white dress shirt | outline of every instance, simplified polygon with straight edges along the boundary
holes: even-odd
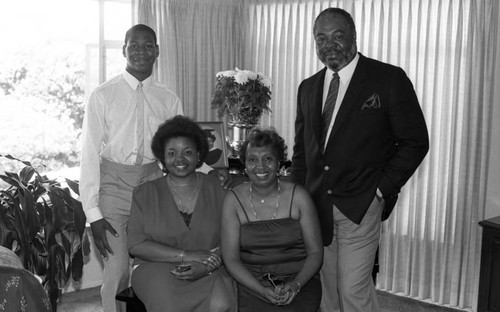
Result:
[[[80,185],[80,196],[88,222],[92,222],[102,218],[102,214],[98,206],[98,197],[100,186],[100,158],[102,157],[117,163],[129,165],[134,165],[137,157],[138,141],[136,123],[137,95],[136,91],[139,81],[125,70],[122,74],[100,85],[91,93],[86,108],[82,134],[82,147]],[[166,87],[152,80],[151,76],[142,82],[145,99],[144,116],[144,155],[143,164],[156,161],[151,149],[151,141],[160,124],[176,115],[183,114],[182,104],[177,95]]]
[[[325,142],[325,149],[327,143],[337,115],[343,99],[345,95],[352,77],[355,69],[359,60],[359,55],[357,52],[355,58],[346,66],[337,72],[339,76],[339,88],[335,106],[330,123]],[[327,68],[324,84],[323,91],[323,97],[322,106],[324,109],[325,102],[328,94],[330,83],[332,79],[334,73],[331,69]]]

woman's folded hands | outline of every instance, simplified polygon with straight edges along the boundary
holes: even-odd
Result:
[[[205,251],[206,250],[198,251],[187,251],[185,257],[186,260],[201,263],[207,266],[210,273],[217,269],[222,265],[222,260],[221,256],[217,253],[218,249],[211,250]]]
[[[178,270],[171,271],[175,276],[180,279],[191,280],[196,280],[204,276],[209,275],[214,271],[218,269],[222,264],[222,260],[221,256],[217,253],[218,249],[212,250],[206,250],[184,251],[184,260],[183,264],[191,265],[189,269],[183,272],[179,272]]]

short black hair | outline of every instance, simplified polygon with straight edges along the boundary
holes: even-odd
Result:
[[[249,143],[254,147],[261,147],[268,146],[272,148],[275,152],[279,164],[283,163],[286,159],[285,158],[286,152],[287,147],[284,140],[275,130],[271,129],[264,130],[258,129],[254,129],[249,135],[241,147],[239,153],[240,161],[244,164],[246,160],[246,153]]]
[[[199,168],[202,164],[206,157],[208,152],[208,144],[205,133],[196,122],[189,118],[181,115],[177,115],[161,124],[152,139],[151,148],[154,155],[166,169],[165,158],[165,146],[170,139],[180,137],[187,138],[193,141],[199,154],[199,161],[196,167]]]
[[[153,37],[154,39],[154,43],[157,44],[157,37],[155,31],[150,27],[146,25],[142,24],[137,24],[133,26],[126,32],[125,39],[125,44],[126,46],[129,39],[131,36],[132,32],[138,31],[142,31],[150,33]]]
[[[344,17],[347,21],[349,26],[350,27],[352,32],[355,33],[356,29],[354,21],[351,15],[346,11],[340,8],[328,8],[324,10],[316,17],[313,27],[313,33],[315,33],[316,25],[318,20],[323,17],[329,15],[340,15]]]

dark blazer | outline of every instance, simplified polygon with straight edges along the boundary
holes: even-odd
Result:
[[[301,83],[298,92],[294,151],[292,161],[292,181],[306,186],[311,194],[319,214],[324,245],[330,245],[333,235],[333,203],[346,217],[359,225],[375,195],[378,186],[386,201],[383,219],[388,217],[394,206],[401,188],[413,174],[427,153],[429,146],[428,134],[424,118],[411,82],[403,70],[397,67],[367,58],[361,55],[336,118],[324,155],[320,146],[322,102],[325,68]]]

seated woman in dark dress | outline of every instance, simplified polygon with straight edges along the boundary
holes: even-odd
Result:
[[[198,125],[187,117],[177,116],[161,125],[153,138],[152,149],[155,156],[161,163],[167,175],[159,179],[142,184],[134,189],[130,218],[128,224],[128,246],[130,254],[134,257],[136,266],[132,274],[132,286],[137,296],[145,305],[148,312],[164,311],[175,312],[223,312],[236,310],[236,298],[232,279],[223,267],[219,248],[222,204],[226,193],[216,176],[196,172],[196,168],[202,164],[208,148],[205,134]]]
[[[227,194],[224,203],[223,211],[221,245],[223,259],[227,269],[238,283],[238,306],[240,312],[251,311],[279,311],[314,312],[318,310],[321,298],[321,286],[318,272],[322,263],[323,251],[319,223],[315,208],[309,194],[303,187],[278,179],[279,163],[284,158],[285,142],[274,130],[254,130],[240,149],[240,158],[245,164],[245,171],[250,179],[250,183],[243,183]]]

